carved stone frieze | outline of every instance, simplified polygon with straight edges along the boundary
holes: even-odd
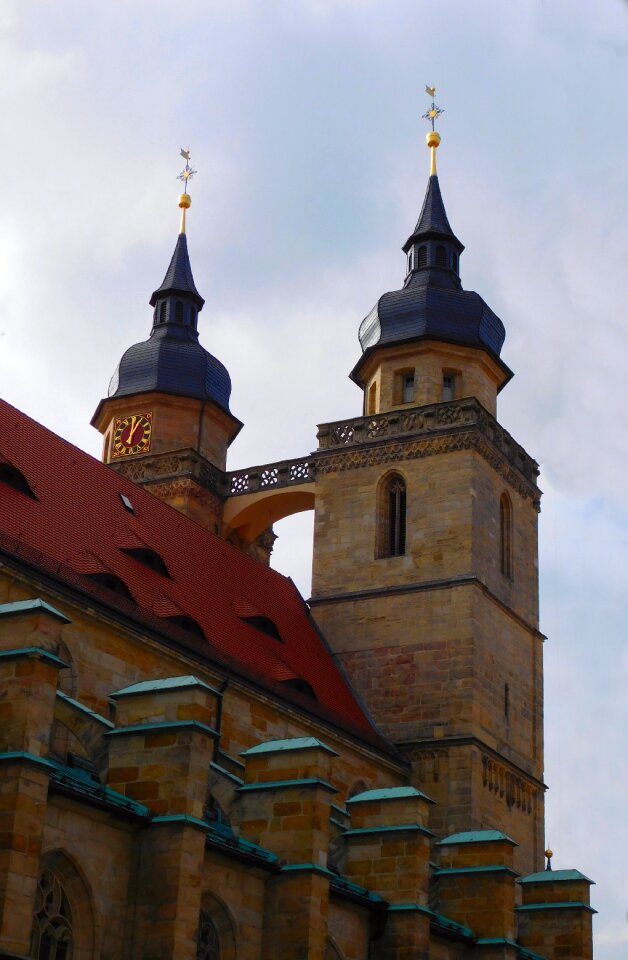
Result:
[[[537,788],[485,753],[482,757],[482,772],[483,786],[503,799],[508,808],[515,807],[528,814],[532,813],[537,797]]]
[[[538,465],[525,451],[497,422],[475,398],[458,400],[424,406],[413,410],[395,411],[350,420],[318,425],[319,453],[333,450],[338,451],[403,437],[409,439],[426,434],[453,433],[473,427],[484,435],[494,448],[530,483],[535,484],[538,473]]]
[[[504,458],[497,452],[480,432],[473,428],[467,432],[462,432],[418,440],[409,439],[362,449],[351,449],[320,458],[316,463],[316,473],[320,475],[380,464],[420,458],[464,450],[476,450],[498,472],[503,476],[504,480],[524,498],[530,499],[538,506],[540,493],[536,485],[527,481],[516,471],[511,468]]]
[[[191,449],[183,450],[161,454],[154,454],[135,460],[124,461],[111,466],[132,481],[141,484],[146,484],[158,479],[165,478],[175,480],[182,477],[189,478],[196,484],[224,500],[227,494],[227,485],[226,474]]]

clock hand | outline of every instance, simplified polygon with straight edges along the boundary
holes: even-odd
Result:
[[[131,427],[128,439],[128,445],[132,445],[133,436],[137,429],[139,425],[139,418],[134,416],[131,421]]]

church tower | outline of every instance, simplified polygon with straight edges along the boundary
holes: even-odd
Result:
[[[100,401],[91,423],[104,435],[103,461],[213,532],[221,534],[227,449],[243,425],[229,410],[231,383],[228,372],[221,362],[199,343],[198,316],[205,303],[195,286],[189,259],[186,232],[186,212],[192,203],[186,191],[179,198],[181,213],[180,231],[172,258],[163,281],[150,298],[153,320],[149,338],[130,347],[124,354],[111,380],[108,397]],[[182,151],[187,164],[181,176],[185,185],[194,172],[189,165],[189,151]]]
[[[383,295],[360,325],[361,356],[350,375],[364,393],[363,417],[320,426],[317,459],[312,608],[316,620],[373,717],[411,765],[413,782],[436,801],[429,825],[442,837],[462,830],[501,829],[518,842],[516,867],[524,873],[543,869],[542,635],[538,629],[537,524],[540,496],[537,465],[496,420],[497,395],[513,375],[500,356],[505,336],[504,325],[477,293],[463,290],[458,263],[464,247],[449,225],[436,172],[436,150],[441,140],[433,125],[427,139],[433,160],[425,198],[415,229],[405,243],[406,273],[403,288]],[[431,121],[440,111],[432,104]]]

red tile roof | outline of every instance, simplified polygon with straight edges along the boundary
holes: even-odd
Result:
[[[0,400],[0,462],[6,461],[23,473],[36,499],[0,481],[0,550],[16,555],[75,589],[95,595],[113,609],[164,633],[167,638],[174,636],[195,651],[271,688],[280,681],[302,679],[313,688],[318,702],[310,705],[305,698],[289,690],[281,695],[353,733],[384,746],[317,631],[305,603],[290,579],[260,564],[14,408]],[[121,578],[135,601],[130,603],[93,583],[90,574],[109,573]],[[124,551],[141,547],[153,549],[165,563],[169,576],[155,572]],[[158,618],[184,615],[199,623],[207,640],[183,633]],[[244,621],[243,616],[266,616],[277,626],[282,643]],[[130,499],[134,513],[124,508],[121,493]]]

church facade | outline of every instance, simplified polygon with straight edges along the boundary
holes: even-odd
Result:
[[[538,465],[497,421],[497,395],[513,375],[501,357],[505,327],[480,296],[461,287],[460,258],[464,248],[450,226],[434,165],[438,134],[429,134],[433,165],[419,219],[405,246],[404,286],[382,296],[360,325],[361,355],[350,375],[364,395],[361,415],[318,427],[318,450],[296,459],[229,472],[226,451],[243,425],[230,410],[231,380],[225,367],[199,342],[198,321],[204,302],[192,277],[185,228],[188,193],[181,195],[182,225],[165,279],[150,299],[154,318],[148,339],[127,349],[91,421],[104,437],[100,463],[0,400],[0,958],[56,960],[449,960],[588,960],[592,955],[590,880],[576,869],[554,869],[544,850],[543,642],[538,613]],[[306,508],[315,510],[312,596],[308,602],[269,563],[275,521]]]

